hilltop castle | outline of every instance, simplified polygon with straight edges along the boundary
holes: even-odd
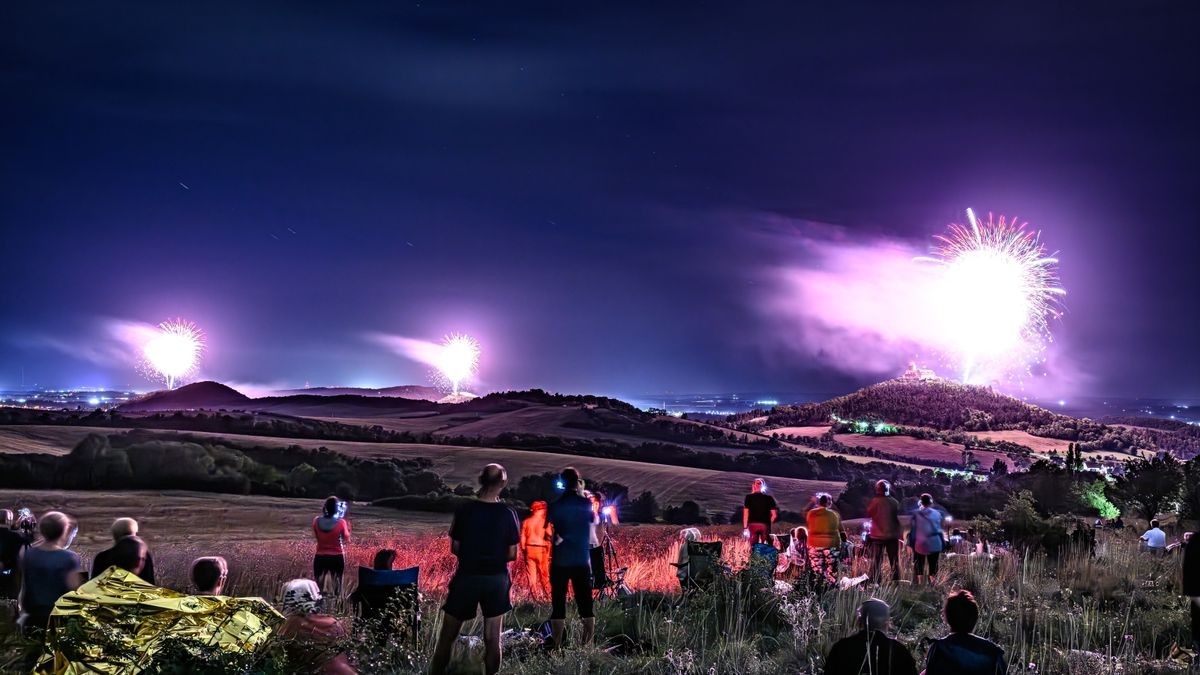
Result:
[[[911,382],[923,382],[936,381],[940,379],[932,369],[919,367],[915,362],[910,362],[908,369],[901,374],[898,379],[902,381]]]

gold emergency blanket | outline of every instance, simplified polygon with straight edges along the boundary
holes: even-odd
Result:
[[[35,672],[70,675],[99,673],[109,675],[138,673],[152,662],[157,652],[172,638],[182,638],[237,654],[250,655],[264,647],[284,618],[262,599],[188,595],[151,585],[125,570],[113,567],[59,599],[52,613],[46,640],[46,651]]]

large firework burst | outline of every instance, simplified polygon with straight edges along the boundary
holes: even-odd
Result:
[[[151,379],[164,382],[168,389],[172,389],[188,377],[194,374],[198,368],[205,345],[203,332],[193,323],[179,318],[167,320],[159,324],[157,332],[148,339],[142,347],[143,361],[142,371]]]
[[[938,264],[941,275],[937,285],[935,314],[940,317],[942,332],[961,369],[964,382],[990,377],[1017,369],[1028,372],[1030,365],[1039,359],[1051,338],[1049,322],[1061,316],[1061,298],[1067,293],[1059,284],[1055,254],[1047,255],[1038,232],[1028,229],[1026,223],[991,214],[983,222],[968,208],[967,213],[969,225],[951,224],[947,233],[935,237],[937,243],[929,256],[917,259]]]

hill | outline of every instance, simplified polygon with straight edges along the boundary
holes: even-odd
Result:
[[[177,410],[189,410],[203,408],[225,408],[243,405],[252,399],[232,388],[214,381],[204,381],[186,385],[173,390],[157,391],[119,406],[119,410],[152,411]]]
[[[756,411],[732,417],[730,421],[750,426],[750,420],[766,416],[757,423],[763,428],[828,424],[836,417],[847,419],[876,419],[895,424],[944,430],[978,430],[998,428],[1015,428],[1022,424],[1038,427],[1072,419],[997,392],[989,387],[960,384],[943,380],[921,382],[889,380],[825,402],[790,406],[779,406],[767,412]]]
[[[301,389],[283,390],[274,393],[278,396],[292,396],[296,395],[319,396],[334,396],[347,395],[369,397],[380,397],[414,399],[430,401],[436,401],[443,397],[442,392],[435,387],[420,385],[399,385],[385,388],[335,387],[310,387]]]

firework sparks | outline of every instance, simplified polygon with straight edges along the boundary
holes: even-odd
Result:
[[[180,319],[170,319],[159,324],[157,332],[150,337],[142,347],[142,352],[144,359],[144,372],[152,379],[164,382],[168,389],[172,389],[183,380],[197,371],[205,344],[203,334],[197,326],[191,322]]]
[[[445,337],[433,364],[450,385],[454,395],[459,395],[462,382],[472,377],[476,371],[481,351],[480,344],[472,337],[462,334],[453,334]]]
[[[941,276],[937,282],[934,308],[939,320],[939,328],[961,366],[963,380],[967,382],[1011,369],[1014,365],[1026,369],[1038,359],[1051,339],[1049,321],[1061,316],[1060,299],[1066,292],[1060,287],[1056,267],[1059,259],[1047,254],[1037,231],[1027,230],[1024,222],[990,214],[981,222],[970,208],[967,212],[969,226],[950,224],[948,233],[936,237],[937,242],[931,255],[916,260],[937,264]]]

